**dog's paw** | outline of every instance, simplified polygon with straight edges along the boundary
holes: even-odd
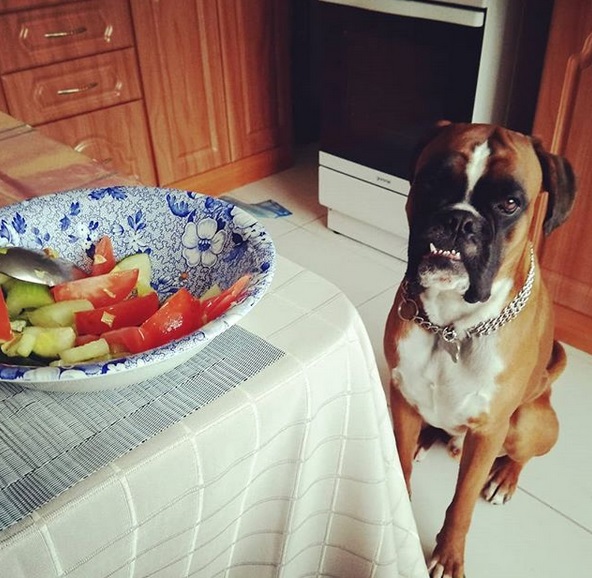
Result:
[[[482,491],[482,495],[485,500],[494,505],[501,505],[507,503],[513,496],[517,487],[518,481],[522,466],[506,456],[497,459],[492,468],[488,479]]]
[[[446,556],[443,554],[438,555],[435,551],[428,565],[428,569],[430,578],[465,578],[463,558],[458,559],[456,556]]]

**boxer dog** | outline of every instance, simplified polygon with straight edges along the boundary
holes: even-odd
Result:
[[[442,121],[420,151],[414,165],[411,189],[406,207],[410,230],[407,269],[387,320],[384,338],[385,355],[391,371],[391,409],[398,452],[409,492],[413,458],[433,441],[435,431],[446,434],[451,452],[461,456],[455,491],[428,567],[432,578],[464,578],[464,545],[478,495],[495,504],[505,503],[514,493],[521,470],[529,459],[549,452],[558,437],[558,420],[550,402],[551,385],[565,366],[565,351],[554,339],[552,304],[541,276],[532,237],[541,224],[546,235],[566,220],[575,198],[575,178],[567,160],[544,151],[538,140],[497,126],[481,124],[450,124]],[[543,190],[549,195],[543,224],[535,219],[535,205]]]

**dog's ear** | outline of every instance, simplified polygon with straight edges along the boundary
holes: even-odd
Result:
[[[413,182],[415,174],[417,162],[421,153],[426,146],[430,142],[445,128],[452,124],[452,122],[447,120],[438,120],[435,124],[428,128],[420,139],[416,144],[413,151],[409,168],[409,181]]]
[[[543,189],[547,191],[549,195],[543,230],[546,236],[566,221],[573,207],[576,193],[576,178],[569,162],[566,158],[547,152],[544,148],[540,139],[533,137],[532,143],[542,168],[543,180]]]

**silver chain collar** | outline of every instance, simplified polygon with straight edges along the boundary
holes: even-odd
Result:
[[[403,299],[398,308],[398,314],[401,319],[414,322],[428,331],[440,337],[445,344],[456,344],[456,357],[462,340],[474,337],[481,337],[489,335],[518,316],[526,304],[530,296],[535,277],[535,267],[534,250],[531,244],[530,251],[530,267],[524,285],[511,302],[507,304],[498,316],[481,322],[466,330],[462,339],[458,334],[453,324],[442,327],[433,323],[425,316],[421,315],[419,305],[407,294],[408,283],[406,279],[402,285],[402,295]],[[455,355],[451,353],[454,359]]]

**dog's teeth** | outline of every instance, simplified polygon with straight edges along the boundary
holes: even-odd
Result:
[[[449,250],[445,250],[437,248],[433,243],[430,243],[429,248],[431,254],[446,257],[453,260],[460,260],[461,258],[460,252],[454,249]]]

